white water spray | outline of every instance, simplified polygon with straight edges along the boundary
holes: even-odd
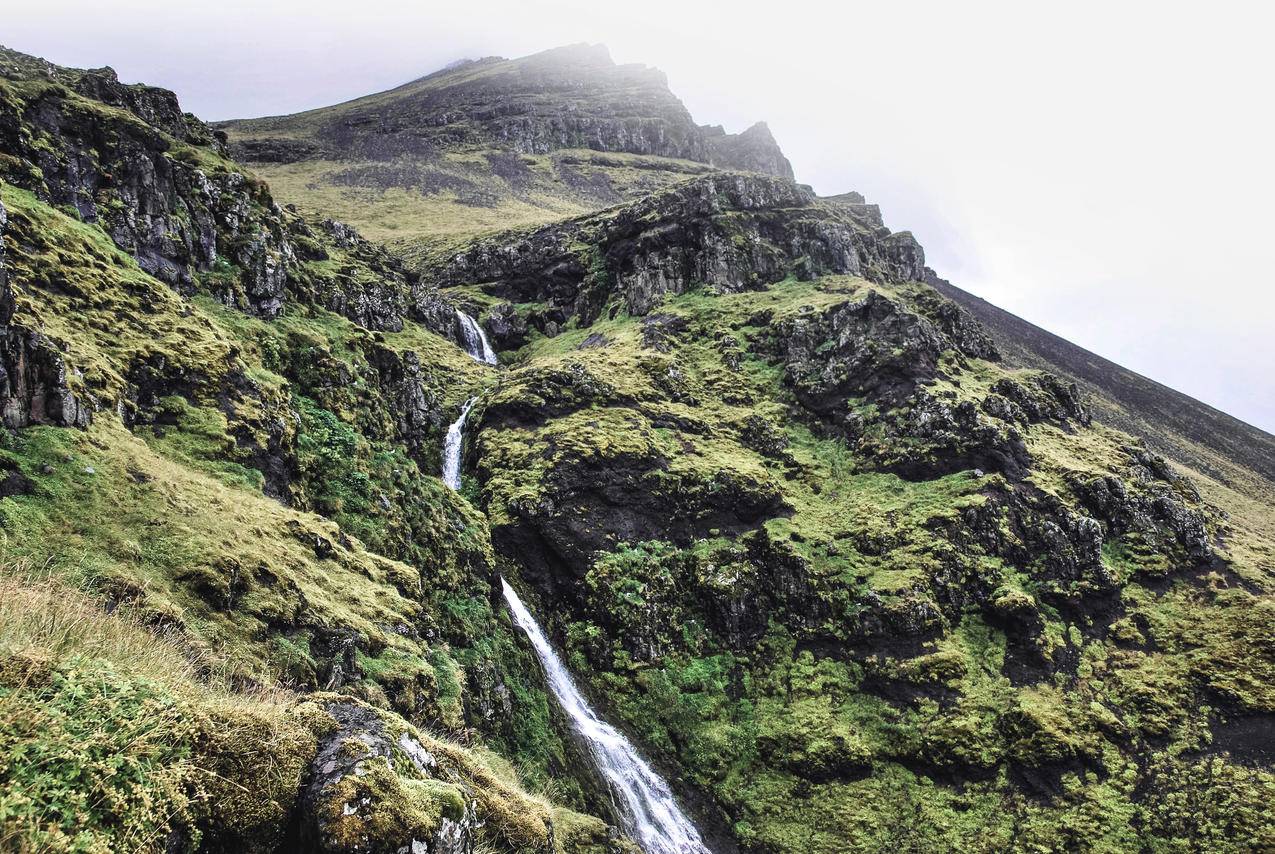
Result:
[[[460,474],[464,424],[471,409],[477,400],[477,396],[469,399],[464,405],[457,420],[449,426],[444,442],[442,466],[442,475],[446,485],[456,492],[460,489]]]
[[[497,359],[483,330],[475,319],[457,309],[456,315],[460,325],[466,351],[472,358],[484,364],[497,365]]]
[[[546,673],[549,686],[576,731],[586,743],[597,767],[615,796],[626,830],[647,854],[711,854],[693,824],[680,810],[667,783],[640,757],[636,750],[620,732],[599,718],[587,704],[543,632],[511,586],[502,578],[503,593],[516,622],[527,634]]]

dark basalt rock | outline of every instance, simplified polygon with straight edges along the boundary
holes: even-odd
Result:
[[[288,235],[300,257],[310,260],[328,260],[330,256],[323,244],[329,241],[343,252],[345,259],[330,277],[307,276],[303,267],[291,273],[290,291],[295,299],[319,306],[344,316],[367,329],[390,331],[400,331],[409,308],[408,301],[412,284],[399,261],[382,247],[367,240],[351,227],[343,223],[329,219],[318,224],[317,229],[324,239],[317,241],[315,231],[299,219],[293,218],[288,221]]]
[[[239,140],[229,146],[229,152],[234,159],[245,162],[272,163],[286,164],[298,162],[312,158],[321,153],[319,146],[305,141],[279,138]]]
[[[145,271],[178,288],[191,288],[194,275],[211,270],[220,258],[239,269],[239,278],[226,289],[222,298],[266,317],[279,313],[293,251],[285,236],[281,213],[263,189],[238,171],[219,171],[200,164],[200,155],[175,147],[167,131],[142,122],[108,118],[58,86],[50,86],[26,101],[0,103],[0,150],[36,166],[39,172],[19,177],[18,183],[54,205],[70,205],[84,221],[100,224],[120,247],[134,256]],[[179,128],[167,94],[148,95],[130,87],[116,88],[109,76],[89,74],[83,79],[94,82],[87,90],[130,101],[140,114],[155,115],[165,128],[182,131],[182,140],[194,136],[194,119],[182,118]],[[46,141],[36,146],[33,133]]]
[[[25,81],[20,97],[0,99],[0,153],[7,154],[6,179],[52,204],[72,208],[83,221],[99,225],[121,249],[132,255],[144,271],[184,292],[195,289],[197,278],[224,303],[267,318],[277,316],[289,296],[333,310],[370,329],[401,330],[411,283],[396,260],[342,224],[324,223],[316,231],[274,203],[265,185],[225,161],[224,135],[181,111],[173,92],[145,86],[121,84],[111,69],[80,71],[49,66],[51,81],[33,85],[29,77],[40,69],[28,61],[12,72]],[[347,256],[333,276],[313,275],[301,262],[327,259],[324,241],[334,242]]]
[[[42,334],[4,325],[0,330],[0,398],[3,402],[3,423],[12,429],[37,424],[71,427],[86,427],[91,421],[91,408],[70,390],[67,367],[60,351]]]
[[[739,134],[727,134],[721,126],[701,126],[708,146],[708,159],[711,164],[728,170],[756,172],[792,180],[794,176],[791,164],[782,152],[765,122],[758,122]]]
[[[914,480],[970,469],[1001,473],[1019,480],[1031,462],[1021,431],[1029,424],[1046,420],[1068,429],[1068,423],[1088,424],[1089,419],[1076,390],[1048,374],[1032,374],[1025,384],[1009,379],[999,381],[982,401],[957,400],[954,392],[931,393],[925,386],[941,376],[944,353],[995,360],[1000,355],[988,338],[964,312],[939,300],[921,300],[921,314],[873,291],[861,298],[836,305],[822,312],[801,314],[774,324],[754,342],[754,349],[777,359],[784,366],[784,379],[800,405],[818,418],[824,430],[851,440],[859,451],[876,460],[878,466]]]
[[[393,418],[395,438],[402,443],[417,460],[431,462],[438,445],[437,437],[446,429],[442,402],[429,390],[424,380],[422,366],[419,356],[413,352],[400,353],[388,347],[373,345],[368,354],[369,362],[376,371],[376,380],[390,406],[389,411]]]
[[[1046,421],[1062,424],[1072,420],[1080,424],[1088,424],[1090,419],[1080,399],[1078,390],[1075,384],[1066,385],[1054,375],[1041,372],[1031,376],[1029,386],[1007,378],[999,381],[990,390],[1001,399],[993,401],[990,396],[984,403],[984,410],[1003,420],[1014,420],[1023,423],[1035,423]]]
[[[520,313],[512,303],[501,303],[492,308],[484,318],[484,328],[496,350],[516,350],[525,345],[528,339],[528,324],[526,316]]]
[[[821,202],[843,208],[852,212],[859,218],[879,228],[885,228],[879,205],[869,204],[861,193],[851,191],[840,195],[820,197]]]
[[[630,314],[647,314],[668,294],[679,294],[700,283],[720,293],[760,288],[792,274],[801,278],[837,273],[858,274],[881,280],[906,280],[922,274],[923,255],[910,234],[882,235],[866,231],[850,217],[838,218],[813,205],[813,195],[789,181],[725,173],[706,176],[610,211],[523,233],[513,233],[477,242],[449,259],[427,266],[422,276],[443,286],[480,283],[488,293],[516,302],[542,302],[586,325],[594,321],[611,298],[621,298]]]
[[[517,156],[575,149],[677,159],[792,178],[792,169],[765,125],[760,123],[737,135],[725,133],[720,127],[699,127],[672,91],[663,72],[641,65],[615,65],[604,46],[579,44],[551,50],[513,61],[495,57],[454,65],[388,92],[333,107],[310,116],[305,130],[297,129],[291,116],[227,123],[243,136],[235,144],[236,155],[250,161],[281,163],[317,157],[394,162],[390,172],[360,168],[348,178],[359,182],[375,181],[378,186],[429,187],[426,171],[417,168],[447,149],[494,146],[492,172],[508,181],[515,191],[525,182],[525,169]],[[605,175],[581,169],[579,157],[555,161],[555,169],[566,184],[604,204],[620,198]],[[291,130],[318,142],[285,139]]]
[[[1143,548],[1174,554],[1185,564],[1201,566],[1216,558],[1203,511],[1187,505],[1200,503],[1200,495],[1186,478],[1176,475],[1163,458],[1139,447],[1132,446],[1125,449],[1130,461],[1125,478],[1110,475],[1092,477],[1074,476],[1069,483],[1083,506],[1104,523],[1107,536],[1114,539],[1131,534],[1139,535]]]
[[[139,84],[128,85],[120,82],[114,69],[106,67],[82,71],[71,86],[77,93],[109,105],[128,110],[147,124],[159,129],[179,140],[198,146],[209,146],[225,155],[224,136],[219,136],[200,120],[182,111],[176,95],[170,90]]]
[[[785,320],[771,327],[765,346],[772,348],[785,367],[785,382],[792,388],[801,404],[815,413],[828,414],[843,406],[850,396],[867,396],[886,405],[897,405],[908,399],[919,385],[935,377],[946,342],[929,321],[873,290],[861,299],[842,303],[821,314],[812,313]]]
[[[686,319],[678,315],[660,313],[649,315],[642,320],[642,336],[643,346],[659,352],[669,352],[672,348],[673,343],[686,331]]]
[[[5,426],[14,429],[34,424],[74,427],[86,427],[91,419],[91,408],[70,389],[67,366],[59,349],[44,334],[12,325],[15,303],[9,280],[5,248],[5,232],[8,222],[5,208],[0,204],[0,404],[3,408],[0,418]]]
[[[477,819],[473,801],[458,783],[446,780],[438,760],[406,731],[394,739],[381,716],[370,708],[350,700],[336,699],[324,708],[337,727],[321,741],[299,801],[295,842],[304,849],[334,854],[399,854],[402,850],[430,854],[469,854],[473,848]],[[429,788],[412,789],[409,780],[431,780]]]

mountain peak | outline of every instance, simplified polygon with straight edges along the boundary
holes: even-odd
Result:
[[[300,114],[220,123],[241,143],[240,153],[251,160],[261,153],[258,138],[270,137],[268,161],[278,155],[278,139],[304,142],[303,150],[329,157],[369,156],[376,159],[405,155],[430,155],[448,149],[495,147],[531,155],[572,148],[674,158],[792,178],[792,170],[765,122],[759,122],[740,135],[727,134],[721,126],[697,127],[683,103],[671,92],[663,71],[640,63],[617,65],[604,44],[574,43],[511,60],[497,57],[456,61],[433,73],[392,90]]]

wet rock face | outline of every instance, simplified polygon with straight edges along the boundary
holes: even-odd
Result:
[[[596,319],[610,296],[621,295],[630,314],[647,314],[666,298],[702,284],[721,294],[759,288],[792,275],[803,279],[825,274],[858,274],[881,280],[906,280],[921,275],[924,255],[909,234],[881,235],[848,216],[834,216],[815,205],[809,192],[787,181],[741,175],[710,175],[603,214],[482,241],[424,271],[424,277],[444,285],[481,283],[488,292],[514,302],[540,302],[548,305],[529,320],[545,331],[550,322],[560,325],[574,315],[586,324]]]

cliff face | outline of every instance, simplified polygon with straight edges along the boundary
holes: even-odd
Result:
[[[791,276],[803,279],[834,273],[849,273],[883,281],[916,279],[923,267],[923,252],[908,233],[895,234],[815,204],[814,196],[792,182],[737,174],[700,177],[605,213],[576,219],[515,235],[506,234],[478,241],[423,271],[424,277],[443,285],[480,284],[487,293],[518,303],[541,303],[525,319],[538,330],[552,333],[574,320],[582,326],[593,323],[612,299],[619,298],[629,315],[647,315],[667,298],[704,285],[719,294],[758,289]],[[492,329],[500,338],[504,329]]]
[[[1059,365],[1025,361],[1017,334],[944,298],[911,234],[886,230],[878,209],[856,193],[820,200],[798,185],[764,125],[734,137],[696,126],[653,70],[615,65],[598,49],[570,48],[520,60],[480,60],[335,109],[231,126],[232,149],[273,163],[274,187],[235,164],[218,134],[180,110],[172,94],[0,52],[0,355],[5,426],[0,464],[0,701],[0,743],[26,798],[0,814],[0,835],[37,848],[223,850],[632,852],[608,822],[613,807],[549,701],[535,660],[498,604],[501,574],[523,590],[585,691],[666,775],[716,851],[970,850],[1254,850],[1273,842],[1270,728],[1275,718],[1275,540],[1269,496],[1248,487],[1242,457],[1205,472],[1175,465],[1111,423],[1111,403],[1086,394]],[[388,250],[340,220],[380,221],[363,196],[313,190],[317,166],[379,196],[438,180],[413,239]],[[470,399],[459,493],[437,478],[444,433]],[[501,358],[494,368],[467,356],[456,309],[477,317]],[[578,202],[555,207],[538,194],[567,185]]]

